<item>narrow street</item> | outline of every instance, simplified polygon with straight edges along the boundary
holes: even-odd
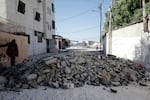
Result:
[[[55,54],[49,54],[34,56],[30,57],[30,60],[26,60],[19,68],[19,65],[13,68],[5,69],[1,70],[1,76],[7,76],[7,83],[4,82],[4,88],[1,84],[0,100],[102,100],[134,100],[132,99],[141,100],[149,100],[150,96],[150,83],[149,81],[150,77],[148,71],[144,77],[142,74],[144,69],[138,69],[134,62],[116,57],[111,55],[107,57],[95,50],[86,48],[78,47],[73,47],[67,50],[63,50],[59,53]],[[18,71],[15,70],[17,67]],[[11,74],[13,76],[10,78]],[[0,81],[2,82],[2,78]],[[107,70],[107,72],[104,71]]]
[[[149,100],[150,96],[150,88],[149,90],[150,84],[149,87],[134,86],[130,85],[131,86],[115,87],[115,89],[119,92],[115,93],[111,93],[109,88],[103,87],[105,86],[88,86],[77,88],[64,90],[62,89],[58,89],[46,88],[42,87],[38,89],[27,89],[23,90],[20,92],[10,92],[12,91],[6,92],[0,92],[0,100]],[[105,90],[103,89],[105,88]]]

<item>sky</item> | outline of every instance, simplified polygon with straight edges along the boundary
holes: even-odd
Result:
[[[97,41],[97,43],[100,39],[100,13],[99,6],[102,1],[102,28],[104,23],[105,17],[105,12],[109,10],[108,9],[110,5],[110,0],[55,0],[55,12],[56,30],[56,35],[60,35],[71,40],[82,41]]]

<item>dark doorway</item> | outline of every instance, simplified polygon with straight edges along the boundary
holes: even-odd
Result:
[[[61,41],[59,41],[59,49],[61,49]]]
[[[50,40],[46,39],[47,51],[48,54],[50,52],[49,41]]]

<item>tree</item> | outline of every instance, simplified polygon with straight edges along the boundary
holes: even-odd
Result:
[[[114,0],[112,10],[113,17],[112,24],[113,28],[112,26],[113,29],[118,29],[118,28],[126,26],[132,23],[138,22],[138,21],[142,20],[142,7],[140,1],[142,0]],[[104,15],[106,15],[105,26],[105,30],[108,31],[109,21],[109,11]],[[150,1],[148,0],[146,0],[146,9],[149,14],[150,12]]]

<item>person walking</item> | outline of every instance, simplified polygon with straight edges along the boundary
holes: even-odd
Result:
[[[11,66],[14,66],[15,64],[15,58],[18,57],[19,52],[18,51],[18,47],[16,43],[16,41],[14,38],[12,41],[7,43],[3,45],[0,45],[0,47],[6,47],[7,46],[8,47],[6,51],[6,54],[10,57],[11,61],[10,59]]]

